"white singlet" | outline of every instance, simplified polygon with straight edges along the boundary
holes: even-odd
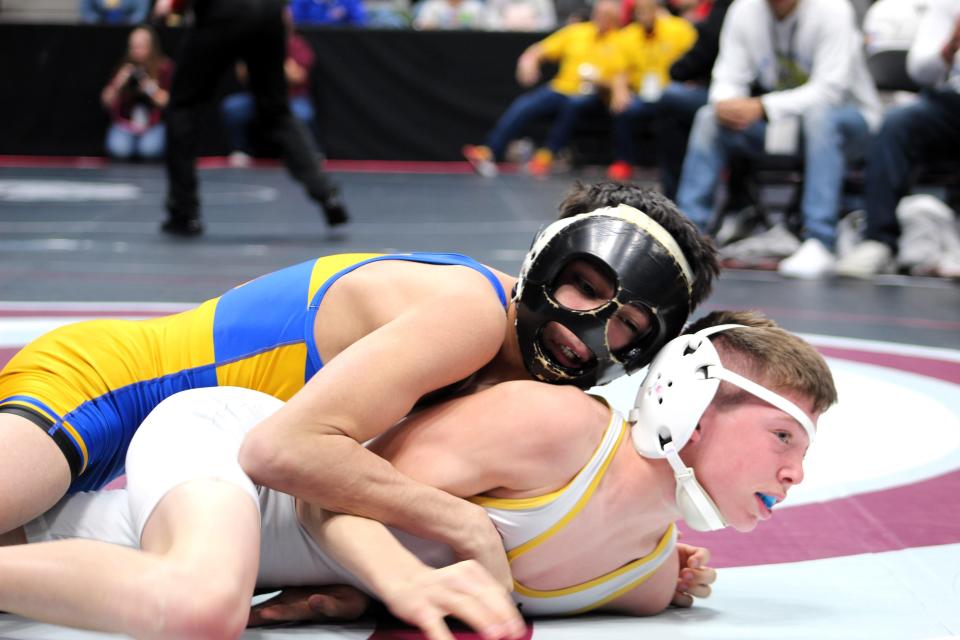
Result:
[[[369,593],[369,589],[321,550],[297,519],[294,497],[263,487],[256,487],[240,467],[237,456],[242,439],[251,428],[281,407],[282,401],[257,391],[228,386],[182,391],[163,401],[150,413],[133,438],[127,456],[127,489],[84,493],[66,497],[47,513],[26,525],[28,542],[73,538],[95,539],[136,548],[150,515],[166,493],[189,480],[214,478],[229,482],[247,493],[258,507],[261,519],[261,554],[257,586],[266,588],[347,583]],[[567,486],[546,496],[519,500],[475,498],[488,512],[504,538],[511,560],[558,532],[587,502],[604,474],[626,430],[621,417],[614,413],[600,446],[586,466]],[[514,597],[527,615],[550,615],[578,613],[599,607],[646,580],[673,551],[677,533],[671,524],[653,552],[613,572],[567,589],[536,591],[517,583]],[[438,568],[455,562],[452,551],[444,545],[392,529],[394,535],[425,563]]]

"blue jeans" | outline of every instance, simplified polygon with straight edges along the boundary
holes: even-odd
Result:
[[[657,156],[663,193],[670,199],[675,200],[686,151],[688,138],[694,118],[699,108],[705,105],[708,99],[708,88],[702,85],[679,83],[671,83],[665,89],[659,100],[659,108],[655,125],[655,134],[657,142]]]
[[[165,148],[165,127],[163,123],[159,123],[140,133],[135,133],[117,124],[111,125],[107,133],[105,145],[108,153],[111,157],[124,160],[136,157],[144,159],[158,159],[163,157]]]
[[[509,142],[518,137],[529,123],[536,119],[556,115],[544,146],[555,154],[566,146],[571,136],[575,125],[583,112],[603,105],[597,94],[577,95],[570,96],[554,91],[547,84],[519,96],[500,117],[493,130],[488,136],[486,144],[492,151],[495,158],[501,159]]]
[[[652,119],[658,112],[660,102],[648,102],[634,94],[628,106],[624,111],[613,116],[614,160],[626,162],[632,164],[636,163],[636,154],[634,142],[634,135],[636,126],[643,121]]]
[[[955,153],[960,141],[960,94],[952,91],[929,90],[922,93],[918,101],[887,111],[882,127],[870,143],[865,172],[865,196],[867,220],[864,238],[885,243],[896,253],[900,230],[896,215],[898,200],[908,192],[911,172],[917,163],[937,153]]]
[[[864,155],[870,134],[866,121],[853,105],[837,107],[819,107],[804,113],[801,118],[802,150],[806,160],[801,207],[804,225],[804,238],[816,238],[832,250],[836,236],[836,226],[846,161]],[[736,155],[756,156],[763,153],[766,122],[761,120],[742,131],[736,131],[717,124],[713,105],[706,105],[697,112],[689,141],[677,197],[678,207],[703,230],[707,229],[713,213],[714,191],[730,157]]]
[[[249,153],[251,149],[248,135],[249,127],[256,115],[255,102],[252,94],[248,92],[227,95],[221,103],[221,113],[229,144],[232,151],[239,150]],[[310,133],[315,137],[314,116],[314,109],[308,96],[297,96],[290,98],[289,103],[290,111],[296,119],[303,123]]]

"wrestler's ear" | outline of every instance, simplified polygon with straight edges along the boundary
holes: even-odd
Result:
[[[687,444],[697,444],[702,437],[702,425],[698,422],[697,426],[691,435],[689,440]]]

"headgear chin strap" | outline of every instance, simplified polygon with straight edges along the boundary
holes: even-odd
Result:
[[[727,525],[717,506],[696,479],[694,470],[684,464],[678,452],[689,442],[703,414],[715,396],[721,380],[731,383],[783,411],[795,419],[805,430],[812,444],[815,434],[814,425],[807,415],[792,402],[755,382],[723,367],[718,352],[707,336],[733,328],[750,328],[743,325],[729,324],[709,327],[693,334],[680,335],[663,347],[651,364],[629,416],[634,447],[643,457],[666,459],[672,467],[677,481],[676,496],[677,505],[687,525],[698,531],[718,530]]]

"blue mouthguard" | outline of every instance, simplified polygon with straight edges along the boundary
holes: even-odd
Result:
[[[761,493],[757,493],[761,500],[768,509],[772,509],[777,502],[776,498],[772,496],[765,494]]]

